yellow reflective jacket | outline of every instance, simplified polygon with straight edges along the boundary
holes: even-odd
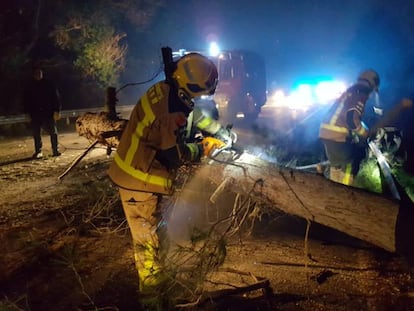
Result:
[[[333,104],[320,126],[319,134],[319,138],[332,141],[341,142],[350,141],[354,135],[361,137],[367,137],[368,133],[368,130],[361,119],[365,109],[365,105],[372,90],[364,85],[356,84],[351,87]]]
[[[208,136],[212,135],[213,136],[219,133],[222,128],[221,124],[217,121],[209,116],[203,113],[201,109],[195,105],[194,110],[189,114],[186,132],[186,140],[190,142],[194,140],[197,132],[200,131],[203,135],[206,134]]]
[[[175,177],[173,170],[169,170],[157,160],[156,155],[158,150],[168,150],[175,147],[179,158],[181,155],[179,147],[177,144],[177,136],[181,128],[185,126],[187,121],[185,112],[169,112],[169,96],[170,87],[164,82],[159,82],[151,87],[140,99],[131,113],[131,116],[123,133],[113,161],[110,166],[108,173],[113,182],[119,186],[126,189],[165,194],[170,194],[173,189],[172,184]]]
[[[222,127],[221,124],[212,118],[206,115],[202,112],[202,110],[197,107],[195,107],[192,113],[193,123],[199,130],[206,132],[213,135],[217,133]]]

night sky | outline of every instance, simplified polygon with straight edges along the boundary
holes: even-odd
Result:
[[[231,1],[181,1],[169,2],[168,7],[152,29],[154,41],[158,41],[159,46],[169,45],[176,49],[180,48],[195,49],[207,49],[209,41],[216,40],[223,49],[249,49],[259,52],[266,60],[269,86],[290,86],[298,80],[323,76],[343,79],[352,82],[361,69],[370,67],[375,69],[381,74],[383,90],[400,88],[407,92],[411,84],[414,60],[413,54],[414,38],[414,1],[349,0],[345,1],[320,0],[258,1],[235,0]]]
[[[266,63],[268,89],[281,87],[288,90],[300,81],[316,79],[322,77],[338,79],[350,84],[355,80],[359,72],[367,68],[373,68],[379,72],[381,79],[381,96],[388,102],[400,97],[414,94],[414,14],[414,0],[255,0],[165,0],[165,4],[158,7],[155,2],[146,1],[159,9],[148,12],[148,20],[152,21],[142,30],[140,26],[119,22],[123,27],[119,31],[127,33],[126,40],[130,57],[120,82],[124,84],[147,80],[159,70],[161,62],[161,47],[169,46],[176,50],[183,48],[189,50],[207,50],[211,41],[216,41],[223,50],[244,49],[255,51],[263,56]],[[141,87],[131,88],[123,92],[133,91],[133,102],[147,86],[146,84]],[[27,7],[37,2],[30,0],[15,0]],[[17,18],[12,26],[20,25]],[[39,40],[42,49],[46,46]],[[1,0],[1,4],[10,3]]]

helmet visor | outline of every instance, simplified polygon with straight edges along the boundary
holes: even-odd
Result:
[[[191,83],[187,83],[187,87],[192,93],[197,94],[202,93],[206,93],[206,95],[210,95],[214,94],[218,81],[215,77],[215,79],[210,79],[205,82],[204,86],[200,86],[199,84]]]

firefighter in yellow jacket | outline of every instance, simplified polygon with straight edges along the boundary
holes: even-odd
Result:
[[[329,178],[333,181],[347,185],[353,185],[354,179],[359,169],[360,163],[365,156],[366,140],[369,134],[369,130],[362,120],[366,103],[372,93],[378,91],[380,80],[378,73],[372,69],[363,71],[359,76],[356,83],[346,90],[332,106],[320,126],[319,137],[324,145],[326,154],[330,164]]]
[[[140,99],[133,110],[109,169],[109,175],[113,182],[118,185],[123,207],[130,228],[133,241],[136,266],[138,271],[141,291],[153,288],[159,283],[162,278],[159,256],[160,239],[157,233],[161,218],[161,212],[158,204],[163,195],[172,195],[176,169],[186,161],[197,161],[204,154],[203,146],[199,143],[185,143],[185,132],[188,116],[193,110],[193,98],[203,95],[209,95],[214,94],[218,79],[218,74],[215,65],[207,58],[197,53],[191,53],[184,56],[174,63],[176,68],[172,73],[172,78],[154,84]],[[194,116],[198,121],[197,126],[213,134],[218,134],[224,131],[216,121],[198,114]]]

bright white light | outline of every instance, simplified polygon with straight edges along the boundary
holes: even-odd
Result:
[[[201,95],[199,98],[202,100],[212,100],[213,99],[213,95]]]
[[[272,96],[272,99],[276,102],[281,102],[285,99],[285,95],[283,90],[279,89],[277,90],[276,90]]]
[[[328,104],[339,97],[346,89],[347,87],[344,82],[335,80],[318,80],[305,83],[300,83],[288,93],[286,93],[280,89],[273,90],[268,97],[267,105],[269,106],[288,107],[294,110],[300,110],[307,111],[312,105],[319,104]]]
[[[274,91],[273,91],[269,97],[268,100],[268,104],[271,105],[278,106],[282,106],[286,105],[286,97],[284,92],[282,89],[278,89]]]
[[[210,56],[214,56],[214,57],[218,55],[220,53],[220,49],[217,43],[216,42],[212,42],[211,41],[209,50]]]
[[[307,84],[301,84],[294,90],[293,90],[288,98],[288,104],[291,109],[302,109],[306,110],[314,102],[312,93],[312,89],[311,85]]]
[[[314,90],[315,96],[316,101],[323,104],[328,103],[333,100],[337,99],[346,89],[346,84],[340,81],[321,81],[316,85]]]

